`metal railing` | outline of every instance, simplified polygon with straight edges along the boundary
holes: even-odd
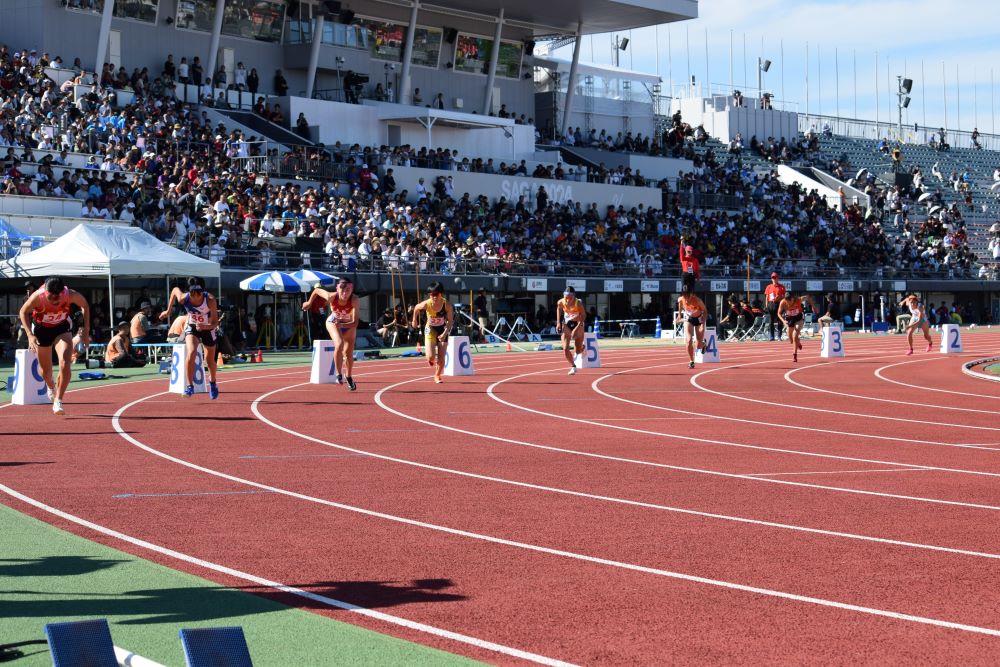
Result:
[[[805,133],[811,130],[820,135],[828,126],[833,135],[842,137],[874,140],[885,139],[906,144],[928,144],[931,134],[940,139],[940,128],[911,124],[903,124],[901,137],[898,122],[864,120],[814,114],[798,114],[798,132]],[[952,148],[974,149],[972,132],[961,130],[945,129],[946,141]],[[979,133],[977,140],[982,150],[1000,150],[1000,135]]]

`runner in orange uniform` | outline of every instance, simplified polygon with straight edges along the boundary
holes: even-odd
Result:
[[[790,343],[793,347],[793,361],[797,361],[798,351],[802,349],[800,334],[804,321],[803,301],[808,302],[815,313],[817,308],[809,295],[797,296],[792,288],[788,288],[785,298],[779,303],[777,315],[787,329]]]
[[[584,352],[584,335],[586,312],[582,303],[576,296],[575,288],[569,286],[564,292],[563,298],[557,302],[557,333],[561,334],[563,347],[566,358],[570,365],[569,375],[576,374],[575,360]]]
[[[443,375],[448,337],[452,329],[454,321],[454,313],[452,305],[448,302],[444,295],[444,287],[438,282],[433,282],[428,288],[429,298],[415,306],[412,318],[411,325],[414,329],[419,328],[419,317],[421,312],[426,314],[425,340],[425,346],[428,363],[432,368],[436,366],[434,379],[437,384],[443,382]]]
[[[695,276],[691,273],[687,273],[682,280],[682,293],[678,299],[677,310],[684,319],[685,338],[689,359],[689,368],[695,368],[695,344],[704,354],[705,346],[705,324],[708,314],[706,305],[699,297],[694,294]]]

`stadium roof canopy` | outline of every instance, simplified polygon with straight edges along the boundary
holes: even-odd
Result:
[[[591,34],[618,31],[697,18],[697,0],[546,0],[542,2],[535,0],[433,0],[429,2],[420,2],[420,11],[457,15],[480,20],[493,20],[503,8],[505,12],[504,23],[523,26],[530,29],[537,35],[559,34],[564,35],[576,34],[579,25],[581,34]],[[410,5],[406,0],[378,0],[389,4]]]

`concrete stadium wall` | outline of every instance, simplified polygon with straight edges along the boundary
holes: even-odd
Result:
[[[484,194],[493,201],[505,196],[508,201],[516,202],[522,194],[530,202],[529,207],[533,209],[538,188],[543,185],[553,203],[579,202],[583,207],[595,202],[602,213],[609,206],[632,208],[640,204],[658,209],[662,207],[662,197],[660,189],[613,185],[503,176],[463,172],[445,172],[429,169],[398,167],[392,167],[397,186],[397,192],[408,189],[410,202],[416,201],[415,189],[419,178],[424,178],[428,191],[433,192],[433,184],[438,176],[453,176],[456,198],[467,192],[473,197]]]

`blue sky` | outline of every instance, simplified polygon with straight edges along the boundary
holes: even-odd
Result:
[[[734,86],[746,92],[757,88],[756,62],[759,54],[773,62],[763,86],[801,112],[807,109],[806,56],[808,43],[808,111],[833,115],[866,119],[896,120],[896,75],[904,75],[914,80],[910,106],[904,112],[903,123],[938,126],[946,124],[951,129],[971,130],[976,125],[983,134],[995,132],[997,119],[992,112],[1000,102],[1000,11],[994,1],[968,0],[954,4],[928,0],[895,0],[855,3],[838,0],[700,0],[698,19],[658,27],[659,50],[654,27],[631,31],[629,49],[622,53],[620,66],[651,73],[659,71],[666,87],[672,77],[675,87],[683,84],[691,73],[701,85],[706,78],[706,30],[708,50],[707,72],[714,89],[721,93],[730,88],[730,44],[732,39],[732,77]],[[612,58],[612,34],[583,37],[581,60],[610,65]],[[571,46],[557,52],[560,57],[571,58]]]

